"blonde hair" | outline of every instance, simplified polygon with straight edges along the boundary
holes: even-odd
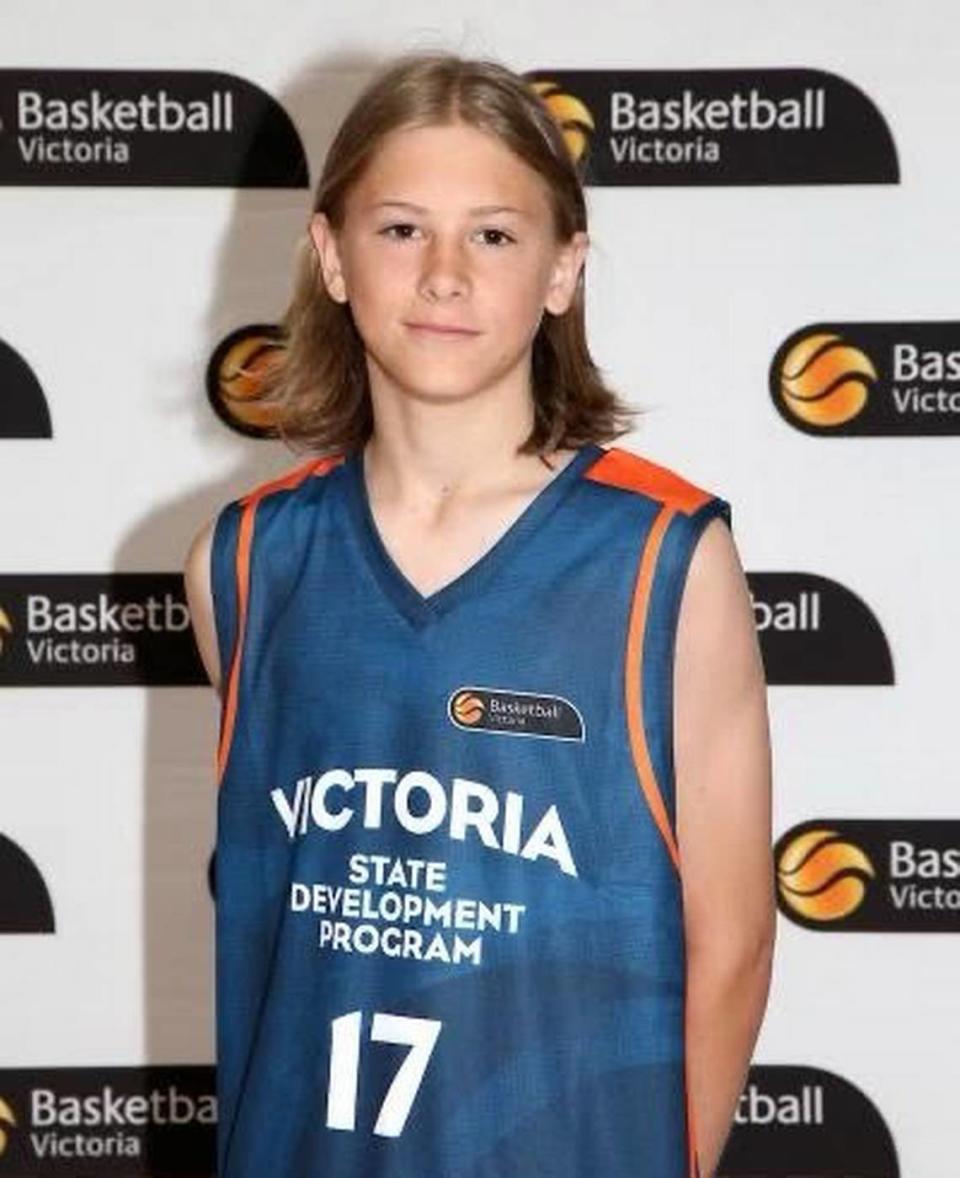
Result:
[[[520,76],[495,61],[464,58],[451,52],[411,52],[392,58],[363,89],[343,121],[327,153],[313,201],[313,212],[324,212],[335,230],[343,225],[346,195],[372,158],[381,139],[395,129],[464,123],[493,135],[544,179],[551,207],[556,241],[568,242],[576,231],[588,229],[582,181],[561,129],[543,100]],[[281,344],[274,361],[263,370],[258,391],[249,399],[271,407],[272,431],[291,447],[321,454],[360,448],[374,429],[364,345],[349,307],[331,298],[323,283],[317,251],[307,229],[297,244],[292,297],[280,322]],[[532,345],[531,380],[534,402],[534,426],[517,453],[543,453],[558,448],[612,440],[633,429],[632,415],[640,413],[604,383],[587,347],[582,268],[574,298],[564,314],[545,312]]]

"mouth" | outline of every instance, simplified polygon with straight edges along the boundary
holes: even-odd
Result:
[[[411,322],[404,325],[416,334],[451,337],[468,338],[480,334],[479,332],[471,329],[449,325],[429,324]]]

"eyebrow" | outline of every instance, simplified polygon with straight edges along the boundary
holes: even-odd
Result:
[[[484,205],[471,208],[468,212],[473,216],[488,215],[498,213],[512,213],[525,218],[530,218],[530,213],[523,209],[507,205]],[[423,214],[429,213],[429,209],[411,202],[398,200],[387,200],[366,206],[369,211],[387,207],[394,207],[406,209]]]

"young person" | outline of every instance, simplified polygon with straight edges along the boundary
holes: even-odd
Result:
[[[285,327],[285,348],[261,390],[289,444],[310,456],[229,503],[193,538],[184,573],[199,650],[222,701],[217,763],[217,1033],[220,1178],[594,1178],[704,1178],[713,1173],[732,1120],[767,999],[773,939],[769,740],[762,663],[727,501],[618,444],[634,411],[603,383],[584,339],[584,263],[589,242],[582,183],[559,123],[525,80],[497,63],[428,52],[393,59],[358,97],[325,158]]]

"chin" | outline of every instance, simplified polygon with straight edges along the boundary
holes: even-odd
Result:
[[[409,396],[428,400],[447,401],[457,400],[480,394],[505,378],[523,358],[519,357],[507,363],[500,363],[494,366],[478,364],[477,357],[427,357],[420,353],[413,355],[406,353],[398,363],[382,363],[368,356],[368,366],[374,367],[387,384]]]
[[[468,380],[462,377],[453,376],[445,380],[439,374],[435,379],[404,382],[401,386],[408,396],[421,400],[435,402],[448,402],[464,400],[481,394],[486,386],[475,378]]]

